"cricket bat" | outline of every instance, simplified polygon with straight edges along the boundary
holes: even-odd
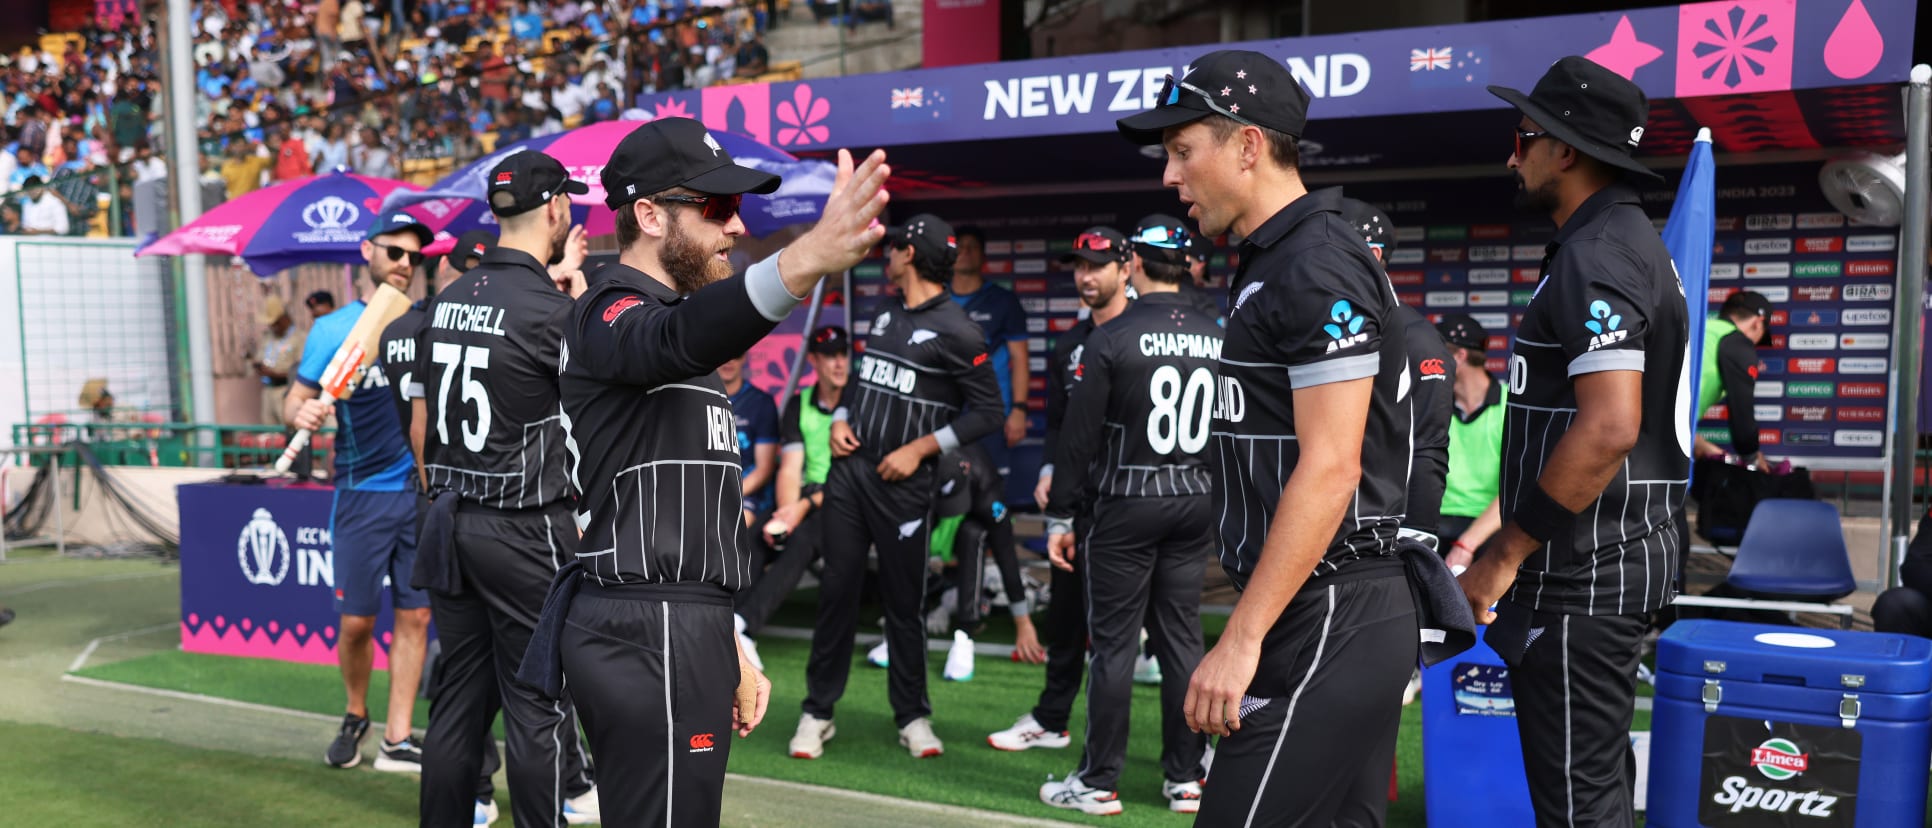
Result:
[[[334,401],[350,397],[363,370],[370,367],[379,351],[379,340],[383,331],[409,308],[410,298],[392,286],[383,283],[372,295],[344,341],[329,361],[321,378],[321,395]],[[312,432],[303,428],[295,434],[274,466],[276,473],[286,473],[294,461],[311,440]]]

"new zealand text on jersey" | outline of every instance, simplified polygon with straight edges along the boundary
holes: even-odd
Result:
[[[868,383],[897,391],[902,394],[912,394],[918,377],[917,372],[907,367],[895,364],[889,361],[871,356],[863,356],[860,362],[860,375],[862,380]]]
[[[735,420],[731,409],[720,406],[706,406],[708,443],[709,450],[714,451],[739,452]]]
[[[433,327],[440,329],[505,336],[502,326],[505,311],[490,305],[475,305],[452,302],[437,302]]]

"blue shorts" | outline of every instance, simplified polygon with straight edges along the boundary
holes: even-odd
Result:
[[[418,536],[418,495],[412,491],[360,491],[337,489],[333,501],[331,536],[333,544],[334,606],[339,615],[374,617],[379,614],[385,580],[392,590],[393,606],[398,609],[413,609],[429,607],[429,595],[409,585],[416,555]]]

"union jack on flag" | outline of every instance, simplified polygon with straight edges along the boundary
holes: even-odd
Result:
[[[891,95],[891,109],[915,108],[924,107],[924,87],[916,87],[904,89],[893,89]]]
[[[1453,49],[1449,47],[1432,49],[1411,49],[1410,72],[1423,71],[1448,70],[1451,66]]]

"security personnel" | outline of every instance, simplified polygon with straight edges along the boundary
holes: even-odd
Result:
[[[889,658],[888,695],[901,744],[915,759],[941,755],[944,746],[932,731],[926,685],[926,645],[922,610],[933,500],[939,486],[936,457],[978,440],[1000,428],[1002,406],[983,333],[946,291],[957,246],[951,226],[935,216],[919,214],[887,232],[887,275],[900,297],[874,318],[857,365],[857,379],[835,416],[831,432],[834,461],[829,477],[819,609],[807,673],[808,693],[788,752],[796,758],[817,758],[832,735],[834,706],[843,694],[849,673],[867,552],[876,545]]]
[[[1400,716],[1400,694],[1418,659],[1418,625],[1406,570],[1396,548],[1408,478],[1411,407],[1402,387],[1408,357],[1389,284],[1358,234],[1342,220],[1340,190],[1307,191],[1298,172],[1298,138],[1306,124],[1308,96],[1280,61],[1257,52],[1228,50],[1203,55],[1184,79],[1167,82],[1156,108],[1118,122],[1128,140],[1167,149],[1164,183],[1174,186],[1205,234],[1243,236],[1227,325],[1208,456],[1212,459],[1221,561],[1241,595],[1219,640],[1193,674],[1186,701],[1190,727],[1222,736],[1199,819],[1202,825],[1380,824]]]
[[[1449,458],[1449,427],[1457,369],[1435,327],[1417,310],[1405,304],[1396,304],[1394,318],[1400,325],[1410,357],[1408,366],[1414,418],[1413,465],[1407,486],[1407,505],[1402,523],[1403,533],[1434,549],[1439,548],[1439,525]],[[1388,252],[1395,246],[1394,224],[1377,207],[1356,199],[1344,198],[1342,211],[1344,220],[1360,234],[1378,263],[1385,265]]]
[[[432,594],[443,652],[443,675],[432,701],[420,806],[423,826],[451,825],[472,812],[475,781],[499,703],[503,715],[512,815],[519,826],[559,824],[568,810],[593,810],[588,799],[573,800],[567,781],[584,792],[590,785],[577,753],[575,712],[513,680],[542,608],[542,596],[575,540],[571,492],[555,376],[569,296],[558,289],[544,262],[562,254],[571,227],[569,195],[588,192],[553,158],[537,151],[506,156],[489,174],[488,202],[501,227],[501,239],[429,305],[417,338],[415,375],[423,393],[412,400],[413,422],[421,425],[423,474],[435,498],[426,524],[422,582]]]
[[[1717,314],[1707,322],[1702,355],[1698,407],[1700,415],[1721,399],[1726,400],[1732,451],[1748,466],[1759,467],[1764,463],[1755,414],[1755,387],[1760,365],[1756,348],[1769,340],[1769,323],[1772,307],[1767,297],[1754,291],[1741,291],[1728,296]],[[1722,456],[1724,451],[1700,437],[1696,441],[1697,457]]]
[[[1501,526],[1497,499],[1507,392],[1505,385],[1490,375],[1487,368],[1488,333],[1472,316],[1454,314],[1443,317],[1437,328],[1458,367],[1454,384],[1454,414],[1449,425],[1449,465],[1442,505],[1441,538],[1450,545],[1445,560],[1452,567],[1467,567],[1479,545]]]
[[[1670,603],[1678,533],[1672,516],[1681,510],[1689,475],[1691,401],[1683,393],[1688,335],[1686,298],[1670,257],[1634,190],[1620,181],[1624,175],[1661,180],[1634,158],[1649,108],[1643,91],[1620,75],[1579,56],[1559,59],[1528,94],[1492,85],[1489,90],[1518,109],[1517,149],[1508,162],[1520,185],[1519,203],[1559,226],[1542,263],[1543,280],[1515,334],[1500,481],[1504,527],[1486,541],[1460,579],[1477,620],[1490,623],[1485,639],[1509,665],[1533,808],[1541,825],[1634,825],[1629,739],[1637,670],[1649,614]]]
[[[560,368],[562,411],[573,480],[582,494],[575,520],[584,533],[572,564],[559,573],[519,676],[555,698],[567,683],[581,713],[601,777],[626,780],[601,794],[606,825],[718,825],[731,730],[747,736],[761,719],[771,686],[733,644],[731,595],[749,582],[751,557],[744,552],[740,458],[732,415],[715,369],[768,334],[825,275],[855,265],[883,234],[871,226],[886,201],[884,154],[878,151],[855,169],[849,152],[840,151],[835,184],[817,226],[735,278],[727,257],[745,228],[737,213],[743,192],[772,193],[780,179],[736,164],[700,123],[687,118],[664,118],[640,126],[619,142],[601,175],[606,204],[615,211],[620,258],[590,275],[590,286],[568,311]]]
[[[1174,812],[1193,813],[1199,809],[1206,737],[1188,729],[1181,705],[1203,648],[1198,612],[1212,518],[1207,454],[1222,328],[1190,306],[1178,289],[1187,275],[1181,253],[1150,246],[1139,250],[1132,283],[1140,297],[1120,317],[1090,334],[1076,366],[1067,415],[1055,447],[1055,476],[1046,509],[1050,555],[1059,567],[1074,553],[1073,516],[1089,500],[1093,517],[1083,549],[1091,643],[1085,752],[1079,768],[1065,779],[1042,785],[1039,798],[1049,805],[1096,815],[1121,813],[1118,784],[1125,763],[1135,655],[1143,622],[1149,633],[1149,649],[1162,662],[1162,794]],[[1079,235],[1072,253],[1078,272],[1129,265],[1128,241],[1111,228],[1095,227]]]

